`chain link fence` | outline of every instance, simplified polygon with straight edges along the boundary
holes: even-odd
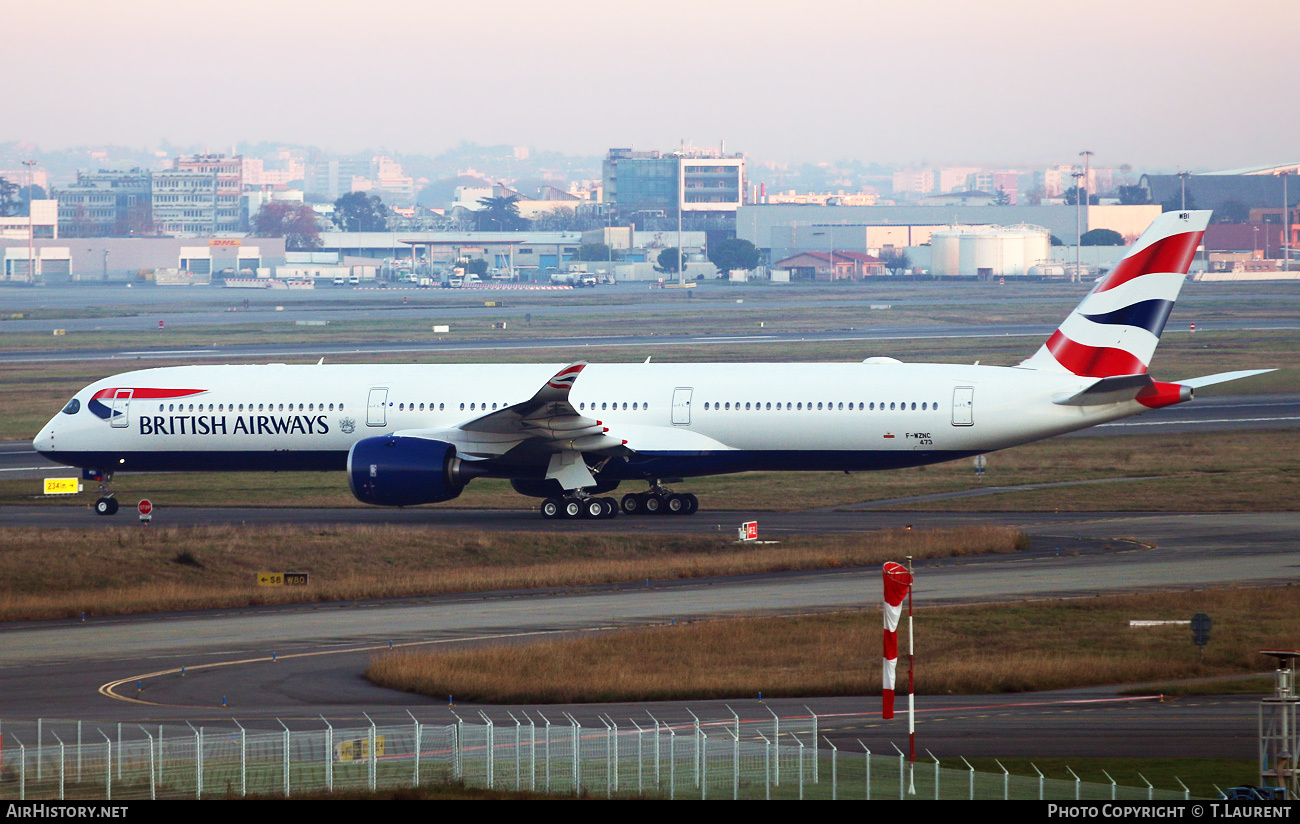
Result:
[[[72,721],[0,722],[0,798],[11,800],[201,798],[244,796],[293,796],[345,790],[380,790],[424,786],[458,786],[607,798],[649,797],[671,799],[919,799],[1184,800],[1191,796],[1185,787],[1176,791],[989,773],[943,765],[933,758],[910,764],[902,752],[872,753],[859,741],[854,749],[842,749],[820,734],[818,716],[713,719],[663,720],[650,715],[620,720],[606,716],[582,722],[565,712],[553,717],[535,709],[459,716],[455,723],[424,723],[413,717],[407,722],[336,727],[323,717],[313,729],[247,729],[234,719],[229,727],[119,724]]]

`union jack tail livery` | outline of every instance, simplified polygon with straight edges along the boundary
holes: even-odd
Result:
[[[1145,374],[1160,337],[1212,213],[1208,210],[1165,212],[1151,224],[1116,267],[1099,282],[1033,357],[1021,363],[1022,367],[1098,378]]]

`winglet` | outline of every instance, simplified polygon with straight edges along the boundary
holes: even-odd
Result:
[[[567,401],[570,392],[578,376],[588,364],[584,361],[578,361],[565,366],[549,379],[546,383],[532,398],[532,402],[546,403],[560,401]]]
[[[547,387],[559,390],[563,390],[565,395],[567,395],[578,375],[588,364],[584,361],[580,361],[571,364],[565,367],[558,372],[547,382]]]

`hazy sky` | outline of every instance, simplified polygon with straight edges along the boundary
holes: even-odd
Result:
[[[47,150],[102,142],[152,148],[163,140],[224,150],[237,140],[303,142],[341,153],[369,147],[432,155],[462,141],[598,154],[614,146],[672,149],[683,140],[746,152],[755,163],[851,158],[885,162],[1075,162],[1080,149],[1095,151],[1095,166],[1218,168],[1300,160],[1300,101],[1294,91],[1300,4],[1294,0],[892,0],[748,0],[658,0],[644,4],[598,0],[226,0],[217,4],[169,0],[13,0],[5,4],[7,77],[0,114],[0,140],[32,141]]]

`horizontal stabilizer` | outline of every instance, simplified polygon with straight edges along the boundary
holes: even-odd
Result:
[[[1143,390],[1153,386],[1155,382],[1149,375],[1136,374],[1102,378],[1087,388],[1073,395],[1056,399],[1054,403],[1061,405],[1088,406],[1109,404],[1133,400]]]
[[[1244,370],[1222,373],[1179,381],[1180,384],[1194,388],[1198,388],[1249,377],[1274,371],[1276,369],[1259,369],[1255,370]]]

